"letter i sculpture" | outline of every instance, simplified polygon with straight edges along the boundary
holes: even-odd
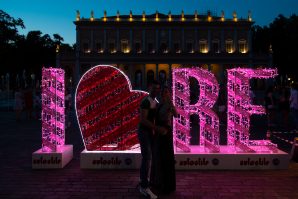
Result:
[[[59,68],[43,68],[42,71],[42,148],[39,150],[33,153],[32,160],[32,167],[40,169],[43,168],[62,168],[72,159],[73,153],[73,145],[65,145],[65,116],[64,111],[65,107],[64,98],[65,94],[64,81],[64,70]],[[46,161],[54,158],[59,160],[52,165],[53,161]],[[42,159],[45,161],[36,161],[36,159]]]

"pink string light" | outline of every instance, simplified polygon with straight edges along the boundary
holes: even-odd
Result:
[[[65,128],[64,122],[65,124],[64,101],[64,70],[57,68],[42,68],[42,152],[56,152],[60,147],[64,145],[65,141]]]
[[[265,114],[265,110],[263,106],[253,105],[251,103],[249,92],[250,91],[249,80],[253,78],[265,79],[272,78],[277,76],[277,69],[255,69],[235,68],[233,69],[228,69],[228,82],[227,86],[228,98],[227,100],[228,106],[227,116],[228,114],[227,127],[228,145],[235,146],[235,151],[248,152],[255,152],[268,150],[268,149],[272,151],[276,145],[267,140],[259,141],[261,140],[249,140],[250,115],[255,114],[259,115],[261,114]]]
[[[219,118],[211,109],[215,103],[218,97],[219,89],[218,83],[214,75],[208,71],[197,67],[193,68],[173,69],[173,100],[176,107],[177,107],[178,117],[174,119],[173,125],[174,137],[174,142],[177,148],[178,148],[185,152],[190,152],[189,142],[190,140],[190,114],[198,114],[200,118],[200,145],[205,147],[205,149],[211,152],[219,152]],[[190,104],[190,90],[189,81],[191,77],[195,78],[199,83],[200,88],[198,101],[194,104]]]

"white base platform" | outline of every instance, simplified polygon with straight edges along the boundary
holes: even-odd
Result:
[[[85,150],[81,152],[80,163],[81,168],[86,169],[135,169],[140,168],[140,166],[141,156],[140,151],[87,151]]]
[[[36,151],[32,154],[32,168],[35,169],[56,169],[63,168],[66,164],[70,162],[73,157],[73,145],[64,145],[64,146],[60,148],[57,152],[43,152],[42,149],[40,149]]]
[[[195,146],[191,146],[191,153],[175,152],[176,166],[176,170],[255,170],[278,169],[288,169],[290,159],[290,155],[278,149],[276,153],[265,152],[253,153],[242,153],[234,152],[232,148],[228,146],[220,146],[220,153],[210,153],[205,151],[203,147]],[[82,169],[140,169],[141,157],[140,151],[135,150],[133,151],[88,151],[84,150],[81,154],[80,163]]]

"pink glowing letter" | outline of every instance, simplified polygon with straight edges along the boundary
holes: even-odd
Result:
[[[213,74],[206,70],[197,67],[193,68],[173,69],[173,99],[177,108],[178,117],[174,119],[173,125],[174,137],[175,146],[186,152],[190,151],[189,143],[190,137],[190,114],[198,114],[200,118],[200,145],[203,146],[211,152],[219,152],[219,121],[218,117],[211,109],[215,103],[218,97],[219,89],[218,83],[215,78]],[[190,77],[195,78],[199,83],[200,89],[198,101],[194,104],[190,104],[190,90],[189,81]]]
[[[64,120],[65,120],[64,107],[64,70],[56,68],[48,68],[50,69],[43,68],[42,71],[42,151],[47,152],[55,152],[60,147],[64,145],[65,141]]]
[[[249,80],[252,78],[274,78],[277,74],[277,69],[253,69],[235,68],[228,70],[228,83],[227,87],[228,97],[227,101],[228,105],[228,120],[227,127],[228,141],[228,145],[235,146],[236,151],[239,150],[242,152],[255,152],[260,151],[265,149],[263,148],[270,148],[274,145],[270,141],[266,140],[255,141],[249,140],[249,136],[250,116],[253,114],[264,114],[265,112],[263,106],[252,105],[250,102],[249,89]],[[259,148],[255,146],[260,146]]]

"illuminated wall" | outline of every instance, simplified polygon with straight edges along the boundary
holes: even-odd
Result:
[[[60,147],[64,145],[65,141],[65,128],[64,99],[64,70],[56,68],[43,68],[42,71],[42,152],[56,152]]]

